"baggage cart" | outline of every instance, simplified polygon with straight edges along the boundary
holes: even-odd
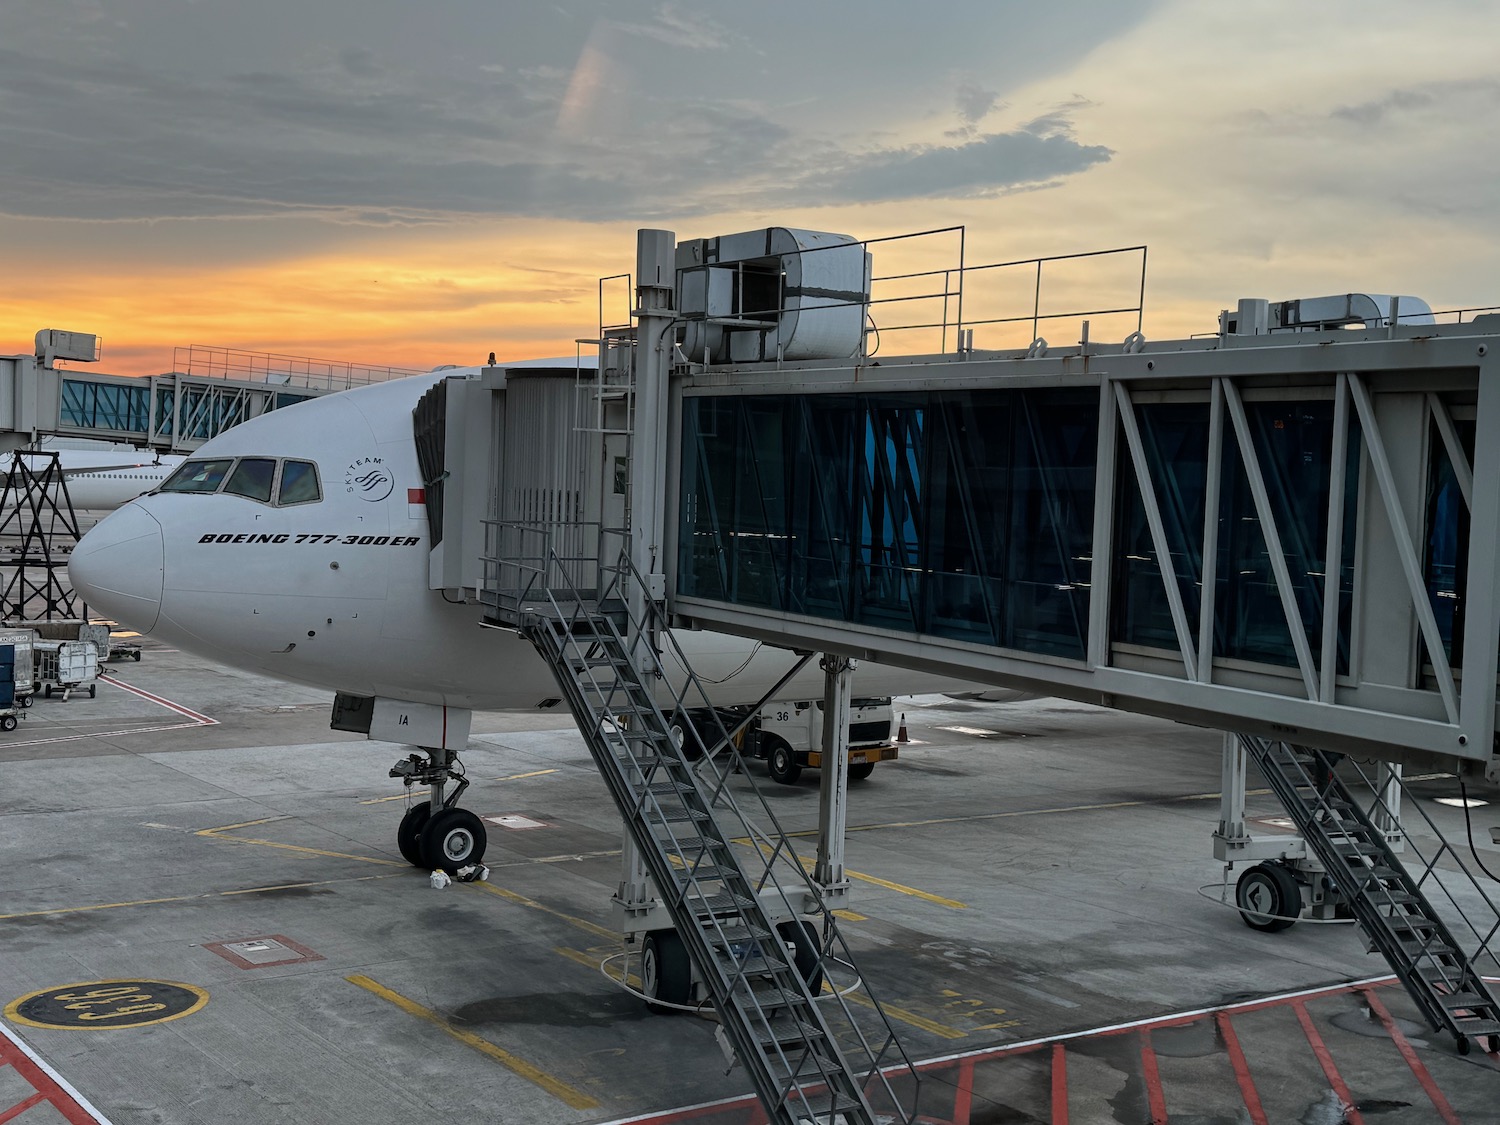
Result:
[[[39,641],[36,645],[36,683],[47,698],[58,692],[66,702],[74,691],[86,685],[91,698],[96,695],[96,679],[98,668],[98,651],[90,641]]]

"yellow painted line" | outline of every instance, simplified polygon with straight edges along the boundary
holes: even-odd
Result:
[[[253,844],[327,858],[340,858],[386,866],[402,867],[407,866],[404,862],[378,857],[356,855],[254,838],[224,835],[231,830],[292,819],[286,816],[277,816],[200,830],[194,834],[201,837],[217,839],[243,844]]]
[[[221,836],[209,830],[197,834],[231,842],[264,846],[325,858],[339,858],[392,867],[410,867],[405,862],[378,857],[364,856],[308,847],[261,839],[232,836]]]
[[[270,817],[263,818],[200,830],[194,834],[203,836],[226,832],[241,828],[261,825],[291,819],[288,815],[278,815]]]
[[[550,768],[496,778],[488,779],[494,781],[504,781],[525,779],[534,777],[548,775],[559,771],[554,768]]]
[[[861,922],[869,919],[866,916],[850,910],[840,908],[830,911],[834,916],[850,922]]]
[[[365,800],[358,802],[362,805],[370,805],[372,804],[406,800],[415,800],[419,799],[425,802],[428,798],[425,794],[418,798],[408,793],[397,794],[397,795]]]
[[[408,1014],[428,1022],[473,1049],[499,1062],[516,1074],[544,1090],[574,1109],[586,1110],[600,1108],[600,1103],[588,1095],[570,1086],[530,1063],[470,1032],[454,1027],[439,1014],[383,986],[366,976],[355,975],[344,978],[349,982],[396,1006]]]
[[[848,878],[856,879],[954,909],[968,909],[967,904],[902,884],[851,870],[846,868],[844,873]],[[815,865],[815,861],[807,857],[798,857],[804,869],[811,870]],[[746,846],[754,846],[750,838],[736,838],[732,842]],[[758,846],[763,855],[770,855],[767,845],[763,843]],[[816,835],[815,831],[796,835]]]
[[[140,906],[198,901],[221,897],[245,895],[290,889],[297,889],[390,878],[394,875],[373,875],[367,876],[330,880],[253,887],[216,892],[140,900],[133,900],[73,907],[64,907],[5,914],[0,914],[0,920],[6,920],[53,915],[64,915]]]
[[[550,914],[594,935],[613,940],[618,940],[620,934],[587,920],[570,915],[533,900],[519,893],[496,885],[490,882],[480,882],[465,885],[493,894],[515,903]]]
[[[953,1040],[967,1037],[967,1032],[926,1018],[903,1008],[883,1002],[879,1007],[890,1017],[945,1039]],[[864,1007],[875,1009],[877,1005],[868,997],[856,992],[847,994],[847,999]]]
[[[846,869],[845,874],[849,877],[953,909],[968,909],[968,904],[870,875]]]

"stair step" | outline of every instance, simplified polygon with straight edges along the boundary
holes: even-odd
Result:
[[[718,930],[705,924],[705,935],[710,945],[719,956],[734,956],[736,949],[773,938],[772,931],[760,927],[742,919],[721,920]]]
[[[1500,1034],[1500,1021],[1485,1019],[1465,1019],[1459,1018],[1454,1021],[1456,1028],[1468,1037]]]
[[[1438,923],[1432,919],[1418,915],[1402,915],[1398,916],[1380,915],[1382,920],[1392,931],[1411,933],[1433,931],[1438,930]]]
[[[715,893],[698,896],[698,901],[695,905],[695,909],[700,915],[736,912],[755,906],[754,900],[745,896],[736,895],[729,893]]]
[[[673,794],[682,794],[695,793],[697,789],[696,785],[690,781],[684,780],[668,780],[664,781],[653,781],[642,787],[637,787],[636,792],[645,792],[658,796]]]
[[[1333,847],[1337,854],[1346,858],[1352,858],[1356,856],[1378,855],[1383,853],[1385,849],[1381,846],[1373,843],[1360,841],[1339,840],[1332,840]]]
[[[741,1003],[750,1004],[746,992],[752,995],[762,1011],[768,1012],[801,1008],[805,1009],[808,1001],[801,991],[761,983],[752,978],[743,978],[736,994]]]
[[[1440,995],[1439,999],[1443,1007],[1451,1011],[1475,1009],[1494,1006],[1490,999],[1473,992],[1462,991]]]
[[[1397,934],[1396,937],[1409,957],[1415,959],[1421,957],[1431,958],[1452,957],[1458,955],[1456,950],[1440,942],[1425,942],[1417,937]]]

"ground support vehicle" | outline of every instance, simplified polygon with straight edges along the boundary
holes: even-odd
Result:
[[[19,628],[0,628],[0,651],[10,649],[10,680],[13,685],[13,703],[16,708],[31,707],[34,689],[34,649],[37,638],[34,629]]]
[[[720,719],[727,730],[744,727],[736,741],[742,753],[766,760],[771,779],[783,784],[795,784],[804,768],[821,768],[823,761],[823,704],[816,701],[782,701],[769,703],[752,712],[749,708],[720,708]],[[891,697],[858,698],[851,701],[849,736],[849,776],[852,781],[868,778],[878,763],[897,759],[900,750],[891,737],[894,717]],[[691,715],[691,733],[679,719],[673,729],[695,739],[699,754],[714,728],[711,715]]]
[[[15,669],[17,644],[0,642],[0,731],[8,732],[13,730],[18,726],[17,711],[17,697],[15,687]]]

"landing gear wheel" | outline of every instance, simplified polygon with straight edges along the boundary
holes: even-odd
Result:
[[[697,762],[704,756],[705,748],[694,721],[690,716],[682,712],[677,712],[672,719],[670,727],[670,735],[675,745],[681,750],[683,758],[688,762]]]
[[[52,694],[52,685],[49,684],[44,686],[44,698],[51,698]]]
[[[398,827],[397,838],[398,848],[403,858],[413,866],[422,867],[423,863],[420,841],[421,833],[431,814],[431,807],[429,802],[425,800],[411,806],[404,815]]]
[[[876,763],[872,762],[852,763],[848,769],[848,775],[851,780],[863,780],[869,778],[873,772]]]
[[[789,785],[794,784],[800,776],[802,767],[798,763],[794,752],[789,744],[777,737],[770,747],[767,757],[769,775],[776,782]]]
[[[648,998],[648,1009],[659,1012],[668,1010],[663,1004],[690,1004],[692,992],[691,968],[686,948],[679,935],[673,929],[648,932],[643,942],[641,961],[642,990]]]
[[[13,715],[0,716],[0,731],[10,732],[17,728],[17,718]]]
[[[469,810],[458,808],[446,808],[432,816],[421,831],[419,839],[422,866],[435,870],[442,869],[451,875],[464,866],[477,863],[482,859],[487,843],[487,833],[480,818]]]
[[[822,988],[824,976],[821,964],[820,947],[817,930],[812,923],[804,919],[797,919],[778,924],[776,929],[783,942],[793,947],[793,963],[799,974],[807,984],[809,991],[814,997],[818,996]]]
[[[1241,875],[1236,885],[1236,904],[1241,908],[1241,916],[1247,926],[1265,932],[1279,932],[1292,926],[1300,915],[1302,903],[1300,887],[1296,879],[1283,864],[1266,862],[1255,865]]]

